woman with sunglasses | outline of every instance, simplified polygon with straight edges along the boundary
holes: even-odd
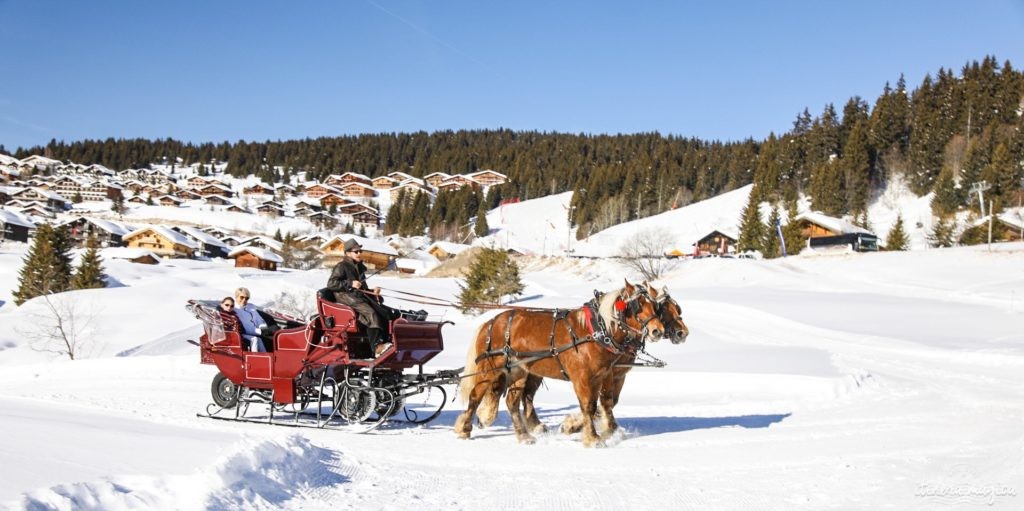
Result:
[[[234,312],[234,297],[228,296],[221,300],[218,310],[223,324],[226,331],[239,331],[239,327],[240,327],[238,318]]]

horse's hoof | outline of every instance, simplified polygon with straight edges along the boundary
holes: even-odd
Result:
[[[536,443],[536,439],[532,436],[527,434],[517,435],[517,439],[519,443],[527,445],[532,445]]]
[[[531,432],[535,434],[544,434],[548,432],[548,428],[543,424],[538,424],[532,428]]]
[[[594,439],[584,439],[583,442],[584,447],[589,448],[603,448],[607,446],[604,441],[595,437]]]
[[[457,438],[461,439],[466,440],[470,439],[470,433],[468,432],[456,432]]]

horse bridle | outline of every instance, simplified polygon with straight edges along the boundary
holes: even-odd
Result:
[[[682,322],[681,314],[681,308],[678,303],[673,299],[671,297],[667,291],[663,292],[663,293],[651,298],[654,304],[655,310],[658,316],[661,320],[667,331],[668,329],[676,330],[676,326],[670,326],[666,324],[664,314],[666,305],[669,303],[675,304],[676,307],[680,312],[678,316],[680,322]]]
[[[633,294],[625,298],[620,295],[616,299],[623,302],[625,305],[622,311],[616,309],[616,315],[615,320],[625,329],[639,335],[640,346],[643,344],[649,335],[648,328],[649,323],[655,319],[660,319],[660,313],[659,313],[656,299],[652,298],[646,289],[641,286],[636,286]],[[638,315],[643,306],[639,303],[640,298],[645,298],[651,303],[655,310],[655,314],[640,323],[640,329],[636,329],[627,324],[624,318],[627,311],[638,321],[641,321]],[[627,334],[626,345],[632,336]]]

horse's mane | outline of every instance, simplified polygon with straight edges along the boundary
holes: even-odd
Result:
[[[599,303],[598,311],[605,324],[610,328],[614,323],[615,315],[613,309],[615,301],[621,293],[624,288],[621,288],[614,291],[606,293],[603,295]]]

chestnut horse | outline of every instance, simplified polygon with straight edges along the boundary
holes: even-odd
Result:
[[[529,375],[570,380],[576,393],[581,411],[582,443],[587,447],[603,445],[603,440],[597,435],[593,422],[600,398],[614,390],[604,386],[613,382],[618,363],[634,358],[636,346],[648,337],[661,338],[665,327],[658,318],[655,302],[644,287],[634,286],[627,281],[625,287],[618,291],[606,294],[595,304],[588,304],[573,310],[511,310],[500,313],[479,329],[475,341],[471,343],[467,356],[466,375],[459,386],[468,409],[457,417],[454,430],[460,438],[470,438],[473,416],[482,402],[490,409],[481,411],[481,415],[493,417],[496,412],[497,400],[511,382],[525,381]],[[532,443],[534,439],[527,431],[518,404],[522,395],[520,386],[516,393],[510,392],[506,399],[510,410],[516,410],[511,419],[519,442]],[[610,407],[605,410],[605,420],[614,422]]]
[[[546,428],[538,419],[533,402],[534,397],[542,382],[542,377],[531,374],[522,380],[510,382],[508,389],[510,398],[507,403],[510,415],[520,414],[519,405],[527,431],[538,433],[546,432]],[[674,344],[680,344],[686,341],[689,331],[682,318],[681,306],[669,295],[667,288],[657,289],[644,282],[643,286],[655,304],[655,309],[665,329],[665,336]],[[598,412],[604,417],[604,428],[601,437],[609,437],[618,427],[610,410],[617,404],[627,373],[631,370],[634,357],[627,357],[609,375],[603,385]],[[567,417],[562,426],[562,431],[568,434],[578,432],[583,424],[582,415],[578,413]],[[480,424],[486,427],[492,423],[496,415],[497,407],[484,407],[478,417]],[[487,396],[484,401],[497,402],[497,396]],[[653,337],[652,341],[659,340]]]

